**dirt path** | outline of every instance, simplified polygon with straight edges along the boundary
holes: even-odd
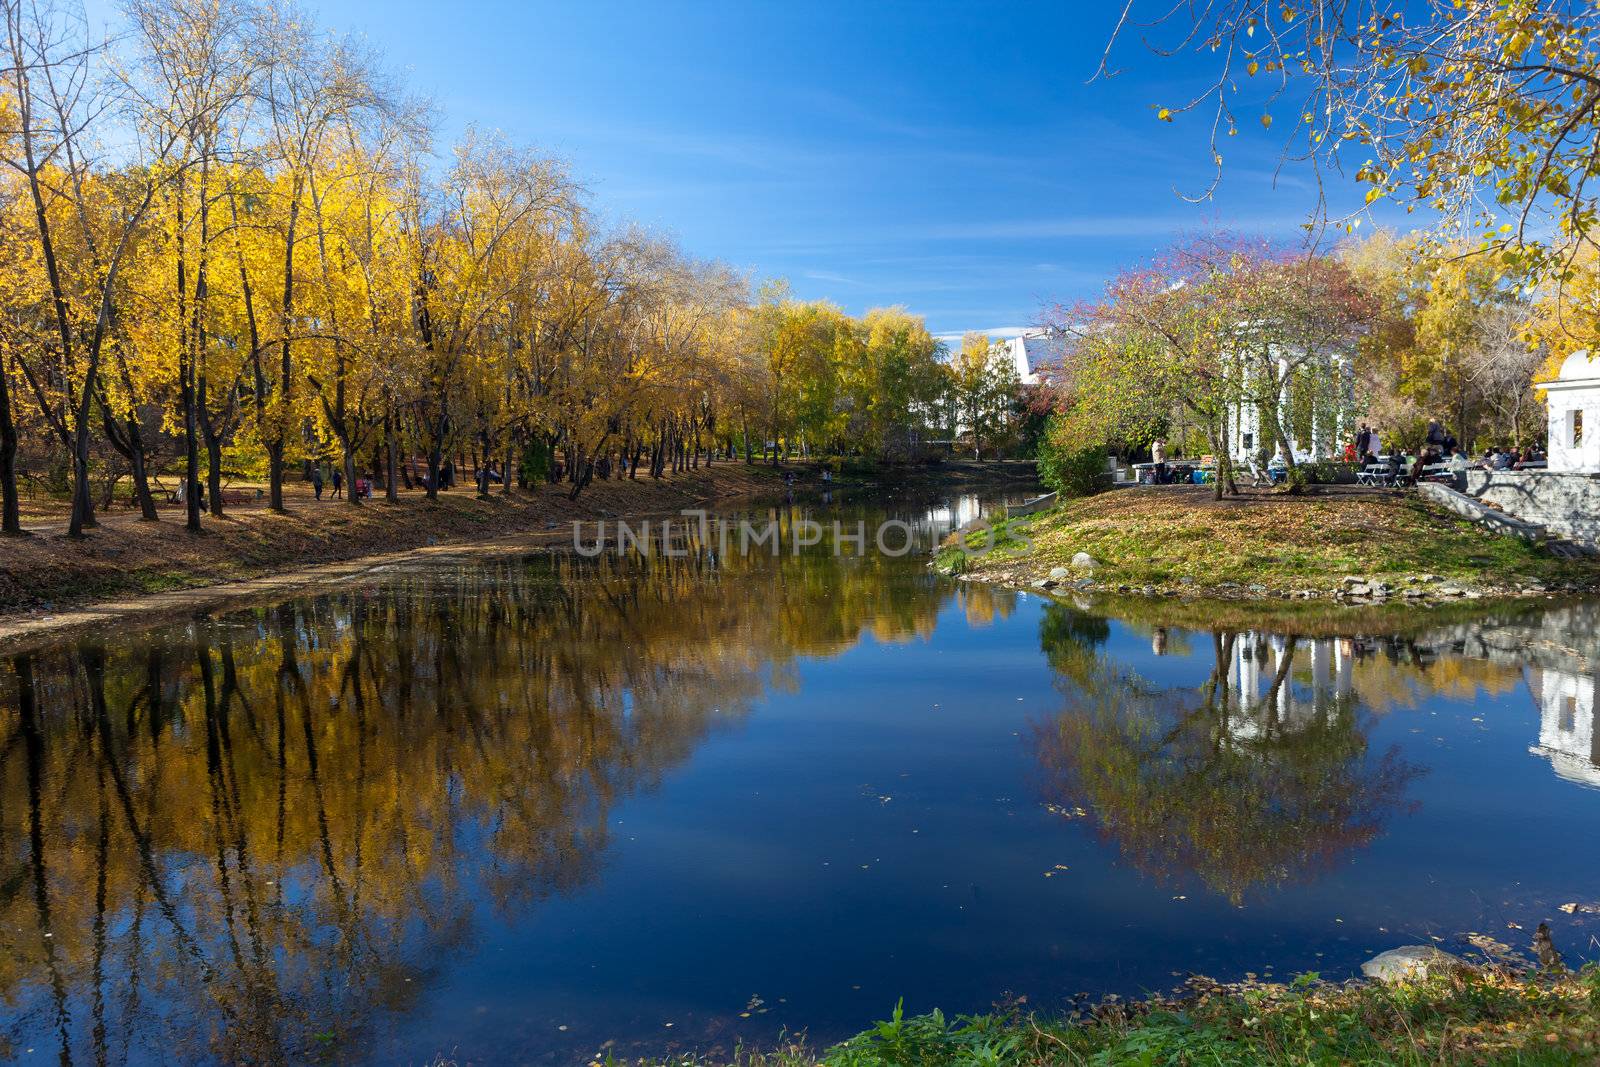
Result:
[[[493,556],[568,543],[569,531],[561,530],[517,535],[485,541],[442,544],[304,567],[257,578],[234,580],[211,585],[105,600],[61,611],[0,616],[0,651],[11,652],[42,638],[55,639],[65,632],[99,628],[114,624],[140,625],[166,618],[208,612],[240,601],[282,596],[334,586],[353,577],[387,567],[431,559],[455,559]]]
[[[674,515],[684,508],[723,504],[775,494],[784,488],[780,472],[729,464],[658,481],[599,483],[574,502],[557,489],[482,500],[470,492],[445,494],[430,503],[419,494],[396,505],[374,500],[358,508],[329,501],[295,500],[288,515],[244,507],[222,520],[207,519],[203,534],[188,534],[180,518],[164,510],[160,523],[144,523],[129,515],[112,516],[81,540],[69,540],[47,520],[34,523],[47,531],[28,538],[0,541],[0,649],[55,636],[70,630],[205,611],[241,599],[289,593],[337,582],[382,566],[433,557],[504,553],[571,540],[571,522]]]

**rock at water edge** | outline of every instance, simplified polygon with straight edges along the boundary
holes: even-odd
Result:
[[[1459,957],[1429,945],[1411,945],[1388,950],[1361,965],[1361,971],[1366,977],[1388,984],[1407,981],[1421,981],[1433,976],[1471,969],[1470,965]]]

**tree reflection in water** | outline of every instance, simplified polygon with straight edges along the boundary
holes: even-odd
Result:
[[[1330,639],[1307,640],[1256,633],[1212,633],[1213,670],[1198,688],[1157,686],[1097,653],[1106,636],[1103,623],[1062,605],[1049,608],[1041,626],[1042,645],[1067,697],[1065,710],[1038,731],[1038,755],[1052,800],[1091,812],[1101,831],[1138,870],[1170,884],[1192,877],[1237,905],[1254,889],[1269,889],[1312,875],[1376,838],[1420,769],[1400,759],[1397,748],[1375,754],[1369,743],[1371,712],[1360,705],[1354,687],[1352,642]],[[1310,671],[1306,685],[1296,685],[1297,665]],[[1163,633],[1157,631],[1152,642],[1161,650]]]
[[[769,685],[782,685],[795,658],[849,648],[866,628],[887,641],[927,632],[950,587],[921,572],[885,581],[886,561],[809,557],[719,562],[703,553],[642,566],[558,555],[393,576],[382,584],[196,622],[126,642],[92,641],[48,654],[14,656],[0,682],[0,988],[7,1005],[0,1058],[49,1039],[62,1063],[131,1060],[297,1063],[324,1053],[357,1058],[387,1014],[411,1008],[452,950],[474,939],[474,917],[486,911],[511,918],[537,900],[592,880],[608,846],[607,814],[620,798],[653,785],[716,728],[738,721]],[[961,590],[970,613],[993,614],[988,591]]]

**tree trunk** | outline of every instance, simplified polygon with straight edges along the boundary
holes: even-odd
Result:
[[[222,434],[216,430],[210,415],[208,396],[208,381],[203,373],[198,377],[195,402],[196,416],[201,438],[206,450],[208,462],[207,477],[207,508],[211,516],[222,519],[225,513],[222,495]]]
[[[512,466],[515,458],[517,441],[517,434],[508,432],[505,449],[505,458],[501,473],[502,481],[501,495],[508,498],[512,497]]]
[[[300,205],[301,184],[298,176],[292,185],[287,222],[281,307],[281,327],[283,334],[279,348],[279,380],[277,384],[278,397],[282,411],[275,427],[273,440],[268,444],[269,462],[269,507],[278,513],[285,510],[283,487],[287,421],[292,390],[292,358],[289,334],[294,311],[294,254]]]
[[[441,451],[437,437],[430,442],[427,460],[428,468],[428,476],[426,486],[426,498],[431,501],[436,501],[440,485],[440,474],[442,463]]]
[[[399,503],[397,480],[398,454],[398,444],[392,412],[386,411],[384,424],[386,461],[385,498],[388,503]]]
[[[285,512],[283,489],[284,471],[284,445],[280,435],[279,439],[266,441],[265,446],[269,461],[269,507],[273,512]]]
[[[158,521],[158,516],[149,489],[146,456],[136,412],[129,416],[124,427],[119,425],[111,410],[108,398],[102,389],[100,400],[103,430],[108,441],[114,449],[128,460],[134,487],[133,500],[141,512],[140,521]],[[108,496],[105,506],[109,507],[112,502]],[[129,381],[125,373],[124,382]]]
[[[11,404],[7,371],[3,357],[0,357],[0,536],[16,537],[25,535],[20,525],[20,501],[16,473],[15,460],[19,445]]]
[[[184,417],[185,470],[184,479],[184,500],[186,516],[186,528],[192,533],[200,533],[201,527],[199,500],[199,485],[198,438],[193,387],[190,381],[188,368],[179,370],[183,383],[181,388]]]
[[[199,238],[191,329],[194,348],[191,364],[195,380],[195,418],[208,454],[208,511],[216,518],[223,518],[221,444],[220,434],[214,431],[209,412],[209,382],[206,363],[207,338],[205,314],[209,291],[209,256],[211,236],[209,217],[211,204],[210,185],[210,155],[209,144],[201,162],[198,190]]]
[[[179,246],[176,265],[176,281],[178,304],[178,343],[180,400],[182,413],[185,466],[183,492],[187,531],[198,534],[201,530],[199,499],[198,423],[196,411],[195,369],[191,356],[187,302],[186,260],[183,250],[184,231],[183,186],[181,180],[177,188],[175,236]]]
[[[1206,431],[1207,441],[1216,460],[1217,467],[1213,490],[1214,499],[1219,501],[1223,498],[1224,486],[1224,476],[1228,459],[1223,448],[1218,447],[1218,434],[1209,426]],[[1225,429],[1222,437],[1226,440]]]
[[[357,472],[354,452],[349,446],[348,438],[340,434],[340,440],[342,456],[342,463],[346,488],[346,505],[359,507],[362,503],[361,494],[356,491],[356,476]]]
[[[137,435],[137,429],[130,420],[129,432],[131,447],[128,456],[134,489],[134,498],[141,511],[140,521],[153,522],[159,521],[158,513],[150,490],[147,461],[142,441]]]
[[[1288,376],[1280,377],[1276,371],[1269,374],[1272,390],[1272,399],[1265,404],[1267,420],[1270,424],[1275,444],[1282,452],[1287,470],[1294,470],[1296,466],[1293,447],[1283,425],[1283,411],[1287,402]]]
[[[98,524],[95,517],[89,482],[89,465],[90,459],[88,426],[87,419],[80,417],[76,426],[73,452],[74,460],[74,505],[69,527],[69,537],[79,537],[84,529],[95,528]]]

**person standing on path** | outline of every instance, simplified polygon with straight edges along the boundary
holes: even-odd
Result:
[[[343,489],[343,477],[341,471],[335,470],[332,474],[332,491],[329,498],[336,499],[342,497]]]
[[[324,485],[321,469],[318,466],[313,468],[312,476],[311,480],[316,500],[321,501]]]

